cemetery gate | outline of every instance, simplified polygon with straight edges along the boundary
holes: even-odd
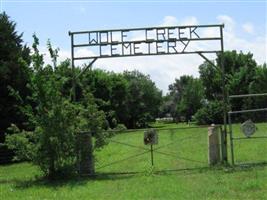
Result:
[[[222,159],[227,163],[227,94],[225,86],[225,73],[223,55],[224,50],[223,37],[223,32],[224,24],[216,24],[212,25],[195,25],[173,26],[150,27],[144,28],[115,29],[111,30],[82,31],[76,32],[69,32],[71,39],[71,55],[73,76],[72,83],[72,95],[74,102],[76,99],[76,82],[79,77],[95,63],[97,59],[120,57],[147,56],[172,55],[185,54],[196,54],[200,56],[214,67],[221,73],[222,89],[223,93],[221,97],[224,103],[224,123],[221,140],[222,146]],[[75,74],[75,61],[79,61],[82,60],[88,60],[90,61],[87,66],[83,68],[80,74]],[[218,63],[218,67],[206,57],[206,54],[220,54],[222,55],[220,63]],[[154,149],[155,152],[160,150],[158,149]],[[211,46],[208,48],[207,44]]]
[[[247,164],[251,163],[255,164],[260,163],[267,163],[266,153],[267,154],[267,117],[267,107],[263,108],[258,108],[256,104],[254,107],[246,109],[234,110],[231,109],[228,113],[230,142],[231,156],[231,160],[232,164]],[[254,102],[258,99],[267,102],[267,93],[260,94],[255,94],[233,95],[229,95],[230,103],[237,99],[237,103],[244,99],[248,102]]]

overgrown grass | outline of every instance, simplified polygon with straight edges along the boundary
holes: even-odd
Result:
[[[210,168],[207,163],[207,128],[193,128],[189,129],[175,129],[171,131],[165,130],[159,131],[159,143],[154,146],[154,167],[151,166],[150,151],[150,146],[143,145],[143,131],[139,131],[126,133],[122,133],[112,138],[109,144],[101,150],[96,152],[96,168],[97,176],[92,179],[75,177],[72,179],[52,182],[42,179],[42,175],[39,169],[29,163],[24,163],[2,166],[0,168],[0,199],[118,199],[219,199],[267,199],[267,166],[261,162],[267,161],[267,140],[260,139],[242,140],[235,142],[235,147],[236,162],[241,163],[257,163],[255,164],[239,165],[235,167],[223,167],[219,166]],[[189,126],[184,124],[157,124],[157,128],[183,128]],[[258,124],[258,135],[267,135],[267,128],[266,124]],[[234,134],[241,136],[239,129],[239,125],[234,125]],[[128,158],[138,154],[143,154],[136,157]]]

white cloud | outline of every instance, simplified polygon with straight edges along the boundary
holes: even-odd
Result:
[[[163,56],[130,57],[118,58],[99,59],[95,62],[94,67],[116,72],[122,72],[125,70],[138,70],[146,74],[149,74],[151,78],[156,84],[165,94],[168,90],[168,85],[174,82],[175,78],[178,78],[183,75],[192,75],[198,78],[198,67],[204,60],[198,55],[165,55]],[[266,56],[267,52],[266,47],[266,36],[258,36],[253,38],[253,40],[249,40],[241,36],[237,35],[243,27],[241,26],[237,26],[234,20],[230,16],[224,15],[220,15],[217,17],[218,23],[225,23],[224,34],[224,42],[225,50],[233,50],[242,51],[245,53],[252,52],[258,64],[263,64],[266,60]],[[188,17],[180,20],[172,16],[167,16],[161,21],[160,25],[175,25],[198,24],[197,18],[193,16]],[[66,58],[70,58],[70,52],[65,50],[59,52],[60,57],[59,61],[63,60]],[[202,34],[207,36],[211,36],[215,34],[215,30],[208,30]],[[86,49],[80,52],[80,56],[84,56],[93,53]],[[215,59],[215,55],[210,54],[206,56],[211,59]],[[206,42],[205,47],[209,48],[213,47]],[[76,62],[76,65],[81,65],[82,62]],[[50,60],[47,55],[45,60]],[[135,35],[137,39],[140,35]]]
[[[235,22],[230,16],[226,15],[219,15],[218,17],[217,15],[217,19],[220,23],[224,23],[229,30],[233,30],[235,27]]]
[[[176,17],[172,16],[165,16],[162,22],[161,23],[162,26],[173,26],[178,25],[178,21]]]
[[[164,26],[168,26],[183,25],[194,25],[198,24],[198,21],[196,17],[192,16],[187,17],[180,20],[179,21],[176,17],[172,16],[165,16],[160,25]]]
[[[225,15],[221,15],[217,17],[218,21],[225,23],[224,36],[224,44],[225,50],[234,50],[241,51],[245,53],[249,52],[253,53],[254,57],[258,64],[262,64],[267,61],[266,55],[267,53],[267,40],[266,36],[259,35],[254,37],[251,39],[247,39],[243,37],[242,33],[239,29],[243,30],[244,32],[244,25],[240,26],[242,27],[237,27],[235,21],[229,16]],[[247,25],[248,31],[253,31],[254,29],[253,25],[249,23]],[[238,32],[239,34],[236,33]]]
[[[243,30],[247,33],[252,34],[254,33],[254,28],[253,24],[248,22],[248,23],[243,24],[242,26]]]
[[[198,24],[198,21],[196,17],[192,16],[185,18],[182,20],[180,25],[194,25]]]

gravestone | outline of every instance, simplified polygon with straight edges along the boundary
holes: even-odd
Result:
[[[158,144],[158,137],[157,133],[155,129],[149,129],[145,131],[144,134],[144,143],[145,145],[149,145],[149,144],[151,145]]]
[[[219,133],[220,127],[213,124],[208,129],[208,159],[209,165],[214,165],[220,163],[221,160],[220,155],[220,148],[219,137]]]
[[[253,123],[250,119],[246,121],[241,125],[241,129],[243,133],[246,137],[250,137],[255,133],[256,129],[256,127],[254,123]]]
[[[80,175],[85,176],[89,175],[94,175],[95,171],[94,162],[93,151],[92,134],[88,132],[83,132],[78,134],[78,170]]]

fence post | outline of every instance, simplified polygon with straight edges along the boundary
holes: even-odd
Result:
[[[90,175],[88,176],[94,175],[95,171],[94,160],[93,151],[92,134],[89,132],[82,132],[78,134],[78,170],[80,175],[85,176]]]
[[[220,163],[221,159],[220,154],[219,134],[220,127],[213,124],[208,129],[208,159],[209,165],[214,165]]]

